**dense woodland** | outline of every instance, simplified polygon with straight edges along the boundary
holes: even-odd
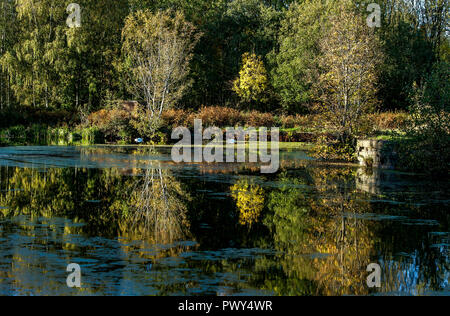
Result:
[[[0,104],[2,109],[13,105],[71,109],[86,107],[91,111],[101,108],[108,99],[132,99],[123,82],[124,78],[121,74],[122,54],[122,32],[127,16],[138,10],[149,9],[153,12],[169,8],[181,11],[201,35],[192,58],[189,75],[192,85],[177,105],[183,107],[198,107],[202,105],[235,105],[240,100],[233,91],[232,82],[239,74],[244,53],[255,53],[263,62],[273,94],[264,104],[253,105],[275,110],[281,108],[294,112],[307,110],[307,103],[313,102],[314,96],[309,72],[320,59],[320,39],[326,36],[332,26],[328,22],[340,7],[337,1],[330,1],[186,0],[137,1],[79,0],[82,11],[82,27],[69,29],[66,24],[66,7],[71,1],[31,0],[2,0],[0,25],[1,41],[1,83]],[[439,60],[448,62],[450,51],[448,35],[448,0],[384,0],[380,1],[382,16],[381,28],[376,31],[384,57],[379,67],[380,75],[376,84],[382,109],[407,109],[409,105],[409,93],[414,83],[421,84]],[[367,16],[367,1],[353,1],[360,13]]]
[[[71,1],[33,0],[1,0],[0,33],[0,102],[2,127],[8,127],[27,112],[31,112],[28,124],[39,117],[39,122],[45,121],[39,111],[51,121],[53,113],[65,113],[62,120],[69,124],[88,123],[93,113],[113,108],[118,100],[137,100],[143,107],[137,115],[144,117],[144,121],[128,124],[141,134],[155,133],[162,124],[157,122],[168,110],[197,111],[213,106],[245,112],[256,111],[283,116],[317,114],[338,132],[339,139],[344,142],[364,129],[362,119],[366,114],[390,111],[409,113],[414,117],[416,130],[423,128],[425,122],[434,122],[426,131],[448,137],[449,113],[450,44],[449,39],[449,0],[377,0],[381,10],[379,27],[369,27],[366,21],[373,10],[370,1],[348,0],[265,0],[78,0],[81,10],[81,27],[72,28],[67,25],[67,7]]]

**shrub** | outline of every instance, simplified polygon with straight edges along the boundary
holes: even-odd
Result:
[[[136,108],[133,112],[132,118],[130,120],[130,125],[135,132],[136,130],[137,135],[142,138],[145,138],[146,136],[150,137],[154,133],[154,129],[152,127],[156,124],[160,125],[160,120],[157,120],[153,121],[153,126],[150,126],[149,122],[148,117],[149,116],[147,110],[142,108]]]
[[[355,161],[356,153],[354,141],[344,143],[341,141],[333,139],[327,136],[320,136],[316,142],[313,148],[313,155],[320,159],[328,160],[345,161],[350,162]]]
[[[402,112],[384,112],[382,113],[372,114],[367,117],[373,122],[374,128],[379,131],[388,130],[405,130],[408,124],[408,113]]]
[[[10,127],[6,132],[6,133],[5,137],[8,138],[12,139],[21,138],[26,138],[26,130],[25,126],[21,125],[17,125],[17,126]]]
[[[285,116],[284,115],[280,117],[280,123],[282,128],[292,128],[296,127],[295,121],[295,117],[291,115]]]
[[[214,106],[210,107],[202,107],[200,111],[194,117],[202,120],[204,126],[213,126],[222,127],[235,126],[240,124],[244,121],[243,116],[240,111],[232,108],[226,107],[219,107]]]
[[[109,110],[102,109],[102,110],[95,112],[90,114],[88,118],[88,125],[99,129],[107,139],[112,140],[116,140],[118,136],[125,141],[130,141],[133,133],[130,123],[132,116],[130,113],[124,110],[117,109]]]
[[[189,119],[190,112],[187,111],[182,109],[171,109],[164,112],[163,111],[162,117],[165,124],[173,128],[180,126],[184,126],[189,125],[187,121],[188,117]]]
[[[271,127],[275,125],[275,120],[274,116],[270,113],[262,113],[254,110],[250,112],[243,114],[243,122],[244,120],[246,126],[251,127]]]

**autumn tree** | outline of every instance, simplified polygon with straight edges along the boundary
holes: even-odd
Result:
[[[354,12],[350,6],[343,4],[340,9],[331,19],[331,29],[321,42],[320,47],[322,55],[318,62],[320,75],[315,86],[320,102],[318,109],[332,126],[339,136],[340,141],[346,142],[355,131],[363,116],[371,110],[377,102],[376,94],[377,72],[377,66],[381,60],[381,55],[378,42],[373,29],[368,27],[363,17]]]
[[[125,65],[128,71],[128,80],[130,92],[134,94],[140,101],[145,103],[148,111],[148,118],[153,125],[158,123],[163,111],[175,105],[189,86],[187,78],[189,71],[189,65],[193,55],[193,50],[200,36],[193,25],[187,21],[182,13],[168,10],[153,13],[149,10],[140,10],[127,17],[123,31],[123,51],[125,58]]]
[[[253,101],[258,102],[265,102],[267,99],[267,94],[269,82],[266,70],[263,62],[260,57],[255,54],[245,53],[242,58],[242,67],[239,73],[239,77],[235,79],[233,86],[233,90],[244,102],[249,103]]]

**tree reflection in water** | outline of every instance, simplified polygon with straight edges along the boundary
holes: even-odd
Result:
[[[183,190],[180,183],[172,176],[170,175],[168,170],[164,170],[160,169],[148,169],[144,171],[143,179],[135,184],[129,200],[129,205],[131,212],[128,216],[132,223],[132,229],[144,236],[150,236],[155,243],[169,244],[186,238],[188,234],[189,224],[186,219],[186,214],[187,210],[185,202],[189,199],[187,194]]]
[[[264,222],[270,229],[273,234],[274,244],[278,254],[274,262],[261,262],[263,269],[269,269],[268,265],[280,266],[287,277],[277,278],[266,284],[278,294],[287,295],[302,294],[309,295],[314,294],[318,295],[361,294],[368,294],[368,289],[364,282],[366,273],[365,268],[370,262],[370,255],[374,239],[366,222],[349,220],[346,216],[347,213],[360,213],[367,212],[368,208],[367,204],[356,202],[354,191],[348,188],[348,174],[333,173],[328,170],[326,175],[314,173],[319,170],[304,169],[303,177],[291,177],[286,171],[279,177],[278,188],[270,193],[268,207],[269,213]]]
[[[379,188],[368,190],[357,182],[357,169],[351,167],[323,166],[293,160],[294,166],[282,161],[282,169],[279,174],[262,176],[251,166],[237,165],[226,171],[213,165],[189,166],[182,176],[162,162],[154,161],[143,166],[149,152],[136,150],[131,154],[121,152],[120,159],[130,161],[130,167],[97,169],[79,168],[32,168],[0,167],[0,251],[12,254],[0,261],[0,278],[12,276],[18,287],[40,288],[39,282],[47,282],[46,277],[31,285],[27,277],[31,271],[64,272],[60,266],[52,267],[54,257],[69,261],[74,257],[116,262],[119,269],[90,290],[103,292],[116,280],[126,279],[138,287],[144,282],[159,294],[185,293],[189,294],[242,293],[246,290],[279,295],[330,295],[398,292],[419,294],[442,290],[448,287],[449,267],[448,243],[449,215],[444,205],[448,205],[446,188],[430,197],[420,189],[410,188],[412,181],[407,180],[408,189],[394,187],[391,193]],[[367,264],[379,262],[383,270],[382,289],[369,289],[366,284]],[[87,161],[111,159],[115,164],[115,157],[103,149],[102,153],[82,151]],[[149,263],[154,264],[154,274],[148,274],[145,270]],[[396,174],[391,174],[388,181],[395,181]],[[54,281],[49,287],[60,286]]]
[[[76,234],[80,233],[107,237],[126,236],[142,240],[147,239],[153,243],[167,244],[188,237],[189,225],[186,219],[186,203],[189,199],[189,195],[183,191],[181,184],[171,175],[169,170],[155,169],[133,169],[132,173],[143,174],[143,177],[126,177],[130,170],[113,169],[95,170],[82,168],[78,169],[63,169],[55,168],[42,170],[15,167],[7,169],[2,167],[2,191],[0,195],[0,204],[9,206],[0,210],[2,214],[9,217],[21,215],[26,215],[36,218],[69,217],[75,221],[85,224],[77,227],[66,227],[66,233]]]
[[[428,241],[426,231],[433,228],[419,230],[400,221],[382,220],[384,213],[391,214],[402,212],[407,205],[371,203],[375,196],[356,189],[355,178],[356,169],[348,168],[320,168],[310,167],[290,172],[286,171],[281,173],[277,180],[278,188],[269,191],[267,213],[263,221],[270,229],[277,255],[273,258],[267,257],[258,259],[255,265],[255,271],[259,273],[272,272],[272,277],[265,276],[264,285],[269,289],[280,295],[364,295],[377,292],[421,294],[444,288],[448,282],[448,255],[429,248],[433,242]],[[366,285],[367,267],[372,262],[382,265],[383,280],[381,289],[371,289]],[[428,207],[414,210],[410,208],[409,216],[425,217]],[[412,249],[409,255],[398,255],[401,249]],[[436,210],[431,216],[435,217],[440,215]]]
[[[239,212],[239,224],[244,225],[252,226],[253,224],[258,222],[264,207],[264,190],[259,186],[255,184],[251,183],[247,180],[240,180],[230,188],[232,196],[236,203],[236,206]]]

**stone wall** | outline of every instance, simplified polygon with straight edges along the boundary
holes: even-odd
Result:
[[[357,155],[360,165],[368,167],[388,169],[394,169],[398,160],[397,155],[394,144],[392,142],[383,140],[362,139],[357,141]]]

